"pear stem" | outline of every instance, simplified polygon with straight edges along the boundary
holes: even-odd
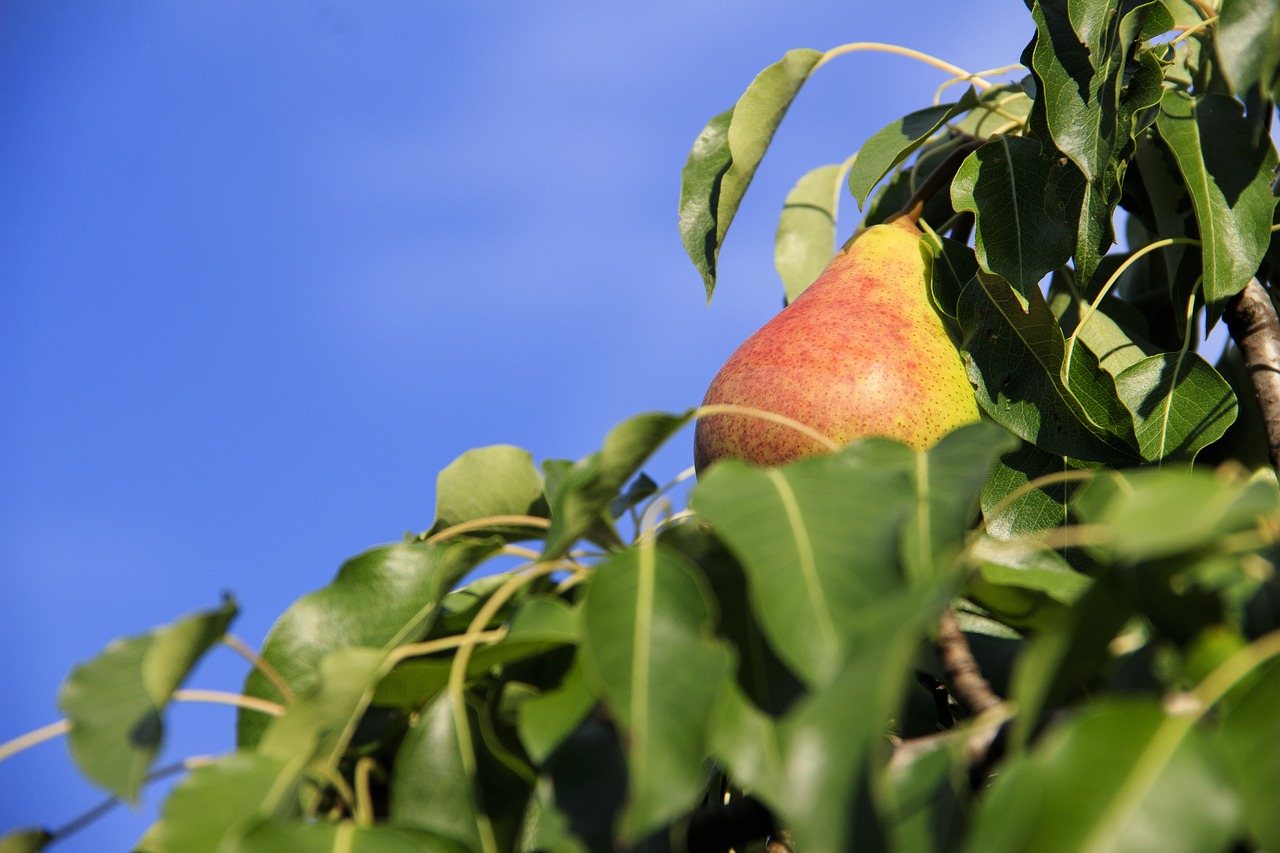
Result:
[[[928,175],[908,200],[902,209],[891,219],[905,218],[914,224],[918,222],[928,201],[943,188],[949,188],[951,181],[968,155],[984,144],[980,139],[969,139],[958,146],[936,167]]]

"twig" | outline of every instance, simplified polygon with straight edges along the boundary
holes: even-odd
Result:
[[[1223,317],[1231,336],[1241,353],[1262,412],[1270,459],[1274,469],[1280,474],[1280,321],[1268,292],[1256,279],[1251,279],[1242,292],[1230,299],[1225,306]]]
[[[943,614],[939,622],[938,645],[946,677],[955,690],[957,696],[966,709],[975,716],[999,705],[1001,701],[984,678],[967,641],[952,611],[948,608]]]
[[[916,223],[922,214],[927,203],[934,195],[950,184],[956,173],[968,155],[982,146],[983,141],[975,139],[969,139],[958,146],[936,167],[932,170],[907,201],[898,215],[907,218]]]

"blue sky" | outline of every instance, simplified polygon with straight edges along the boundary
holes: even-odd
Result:
[[[511,442],[543,457],[577,458],[596,449],[610,426],[636,412],[693,407],[725,356],[782,304],[771,253],[777,212],[790,185],[810,167],[843,160],[884,123],[929,103],[945,74],[896,56],[849,54],[819,71],[793,106],[721,254],[721,285],[710,307],[675,230],[680,169],[697,131],[788,49],[876,39],[923,49],[974,71],[1015,61],[1033,28],[1023,3],[725,2],[586,3],[408,2],[4,0],[0,7],[0,532],[0,682],[0,741],[56,719],[55,694],[68,669],[110,642],[235,595],[243,611],[233,630],[255,646],[291,600],[328,582],[344,558],[432,524],[436,473],[467,448]],[[100,800],[55,741],[0,765],[0,833],[23,824],[62,825]],[[231,748],[233,715],[228,709],[181,706],[174,713],[164,761]],[[123,808],[55,850],[126,850],[154,816],[161,787],[135,813]],[[237,689],[245,669],[230,651],[215,651],[190,686]],[[661,482],[690,464],[691,434],[680,434],[647,470]],[[845,199],[842,235],[857,225],[855,204]]]

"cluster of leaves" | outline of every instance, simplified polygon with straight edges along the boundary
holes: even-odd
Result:
[[[510,445],[471,450],[440,473],[432,527],[349,560],[330,584],[299,599],[276,621],[244,686],[234,753],[191,762],[137,851],[553,851],[758,849],[766,833],[789,833],[796,850],[1086,850],[1280,848],[1280,581],[1280,490],[1266,460],[1249,381],[1205,361],[1195,343],[1253,277],[1270,277],[1276,156],[1267,131],[1280,64],[1280,7],[1225,0],[1220,18],[1200,0],[1037,0],[1024,80],[1006,85],[958,74],[965,95],[911,113],[870,138],[848,162],[810,171],[786,200],[776,254],[789,297],[814,279],[835,248],[837,200],[846,184],[871,224],[898,212],[940,160],[964,156],[948,190],[926,200],[921,220],[932,236],[934,301],[953,326],[986,421],[959,429],[925,452],[878,438],[776,469],[718,462],[687,493],[683,476],[662,489],[640,469],[697,414],[643,414],[619,424],[586,459],[542,461]],[[70,674],[60,698],[72,757],[85,775],[123,801],[135,801],[153,776],[169,702],[198,697],[181,686],[200,658],[227,636],[236,606],[230,603],[116,644]],[[789,52],[700,134],[683,175],[681,235],[711,295],[720,245],[781,119],[815,68],[856,47]],[[32,828],[0,838],[3,853],[43,850],[61,834]],[[992,702],[973,703],[955,654],[973,657]],[[956,621],[968,642],[954,647],[943,636]],[[1113,249],[1119,220],[1129,249]]]

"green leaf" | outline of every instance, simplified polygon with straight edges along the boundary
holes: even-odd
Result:
[[[754,174],[787,110],[823,54],[817,50],[797,49],[788,52],[756,77],[733,108],[714,117],[698,137],[683,170],[680,206],[680,228],[683,245],[703,277],[709,301],[714,290],[718,254],[728,229]]]
[[[787,303],[791,302],[817,278],[831,260],[835,250],[838,205],[846,166],[835,164],[818,167],[804,175],[787,195],[777,228],[774,257],[776,268],[784,283]]]
[[[906,583],[898,559],[899,529],[915,508],[915,492],[898,459],[877,463],[875,454],[853,458],[847,450],[837,454],[813,457],[779,468],[757,468],[727,459],[706,472],[691,495],[691,503],[741,562],[749,581],[753,609],[777,653],[806,683],[820,684],[832,679],[860,636],[854,628],[879,602]],[[885,439],[878,446],[893,447]]]
[[[0,838],[0,853],[36,853],[46,848],[55,838],[48,831],[41,829],[23,829],[10,832]]]
[[[994,853],[1033,850],[1051,853],[1058,851],[1205,850],[1228,850],[1238,827],[1240,806],[1220,761],[1203,731],[1195,727],[1195,716],[1166,716],[1154,700],[1110,700],[1101,701],[1075,718],[1053,729],[1030,755],[1006,765],[980,803],[966,850]]]
[[[521,742],[532,761],[539,765],[545,762],[560,744],[576,730],[586,716],[598,704],[598,698],[587,686],[582,670],[581,655],[577,655],[562,681],[556,687],[523,701],[518,708],[517,726]]]
[[[638,547],[617,555],[597,566],[583,603],[584,644],[580,647],[588,682],[598,685],[613,716],[626,734],[629,773],[628,800],[620,830],[627,839],[637,840],[692,808],[705,786],[704,763],[708,755],[708,717],[717,695],[729,675],[732,661],[729,651],[712,637],[715,623],[714,602],[699,574],[681,556],[646,539]]]
[[[1116,378],[1118,392],[1133,414],[1136,436],[1143,456],[1147,461],[1189,460],[1202,448],[1220,438],[1236,417],[1236,398],[1229,384],[1198,353],[1163,353],[1146,358],[1121,372]]]
[[[223,849],[224,839],[233,838],[238,831],[266,817],[279,819],[296,814],[302,762],[289,762],[254,753],[236,753],[192,770],[174,789],[162,809],[161,819],[149,829],[137,848],[145,853],[214,853]]]
[[[956,131],[981,139],[988,139],[998,132],[1007,134],[1010,122],[1016,121],[1025,122],[1032,108],[1032,101],[1020,83],[994,85],[981,91],[979,102],[969,113],[953,124]]]
[[[977,571],[969,577],[965,590],[966,596],[1004,624],[1023,630],[1041,628],[1060,617],[1063,607],[1073,605],[1087,590],[1091,583],[1089,577],[1076,571],[1056,552],[1027,541],[1007,541],[982,536],[971,548],[971,558],[981,561]]]
[[[602,527],[612,533],[607,514],[610,505],[648,457],[691,418],[692,410],[683,414],[647,413],[635,416],[618,424],[606,436],[602,449],[577,462],[564,474],[549,497],[551,525],[546,534],[543,559],[554,559],[564,555],[576,541],[594,528]],[[613,533],[614,544],[621,544]]]
[[[1136,458],[1131,418],[1116,394],[1113,381],[1098,367],[1097,358],[1083,349],[1073,354],[1070,388],[1064,380],[1065,343],[1060,326],[1038,289],[1022,295],[1000,277],[982,273],[962,293],[957,314],[964,337],[961,348],[978,401],[988,414],[1018,436],[1051,453],[1079,459],[1125,463]]]
[[[1065,335],[1075,338],[1075,347],[1084,346],[1093,354],[1100,368],[1113,377],[1117,377],[1126,369],[1142,361],[1147,354],[1146,350],[1106,312],[1110,310],[1122,310],[1127,306],[1112,298],[1104,299],[1099,308],[1089,315],[1083,326],[1078,325],[1083,302],[1068,283],[1070,273],[1054,275],[1046,298]]]
[[[391,782],[390,819],[395,825],[426,831],[455,841],[470,850],[491,849],[495,840],[500,849],[510,849],[530,794],[529,782],[491,755],[478,735],[478,716],[485,709],[466,708],[465,717],[466,733],[461,732],[452,697],[443,693],[424,708],[404,737],[395,758]],[[464,749],[472,758],[464,759]]]
[[[426,536],[461,523],[495,516],[518,515],[545,515],[545,509],[539,511],[538,505],[543,495],[543,480],[528,451],[509,445],[497,445],[467,451],[438,473],[436,488],[436,519]],[[518,526],[500,525],[476,533],[502,533],[511,539],[531,537],[530,529]]]
[[[319,662],[332,650],[351,647],[388,648],[423,638],[439,614],[441,599],[462,576],[501,545],[499,541],[449,540],[437,544],[401,543],[375,548],[344,563],[333,583],[294,602],[271,628],[261,652],[295,694],[306,695],[319,681]],[[240,711],[238,725],[238,744],[244,748],[256,747],[270,719],[258,712]],[[246,680],[244,693],[278,702],[283,699],[271,681],[255,669]]]
[[[1036,287],[1046,274],[1067,262],[1071,255],[1074,229],[1068,226],[1065,209],[1056,194],[1056,178],[1061,169],[1039,143],[1027,138],[1002,136],[987,143],[968,156],[953,180],[950,193],[956,209],[972,211],[975,216],[975,247],[977,259],[983,269],[1001,276],[1024,294]]]
[[[996,466],[985,486],[981,498],[987,533],[996,538],[1009,539],[1063,525],[1068,521],[1067,499],[1073,486],[1069,484],[1058,484],[1030,490],[1011,500],[1007,499],[1030,482],[1044,476],[1069,470],[1066,457],[1049,453],[1031,444],[1025,444],[1018,450],[1005,456]]]
[[[199,612],[140,636],[113,641],[96,658],[73,669],[59,691],[58,706],[69,722],[68,746],[75,763],[85,776],[124,801],[136,802],[140,787],[161,746],[164,729],[162,715],[174,690],[180,686],[204,654],[222,638],[237,612],[236,604],[228,598],[219,609]]]
[[[894,842],[893,850],[944,853],[958,849],[963,839],[967,822],[968,774],[964,753],[964,729],[957,729],[931,739],[920,738],[908,758],[894,757],[889,764],[886,811]]]
[[[430,833],[388,825],[358,826],[349,820],[341,823],[260,823],[248,829],[226,848],[228,853],[278,853],[283,850],[292,853],[466,853],[468,848]]]
[[[1219,317],[1227,299],[1240,292],[1255,274],[1269,244],[1272,215],[1277,200],[1269,188],[1278,160],[1270,139],[1258,139],[1240,104],[1229,97],[1213,94],[1194,98],[1172,89],[1162,97],[1156,127],[1173,154],[1191,197],[1202,244],[1204,296],[1211,326]]]
[[[936,240],[929,239],[933,252],[933,262],[931,270],[931,291],[934,303],[941,313],[952,319],[956,318],[958,301],[963,290],[977,275],[978,265],[973,249],[963,243],[947,237],[940,237]]]
[[[1280,4],[1273,0],[1223,0],[1214,40],[1219,68],[1229,81],[1234,92],[1243,99],[1256,89],[1261,95],[1276,99],[1277,82],[1280,77]]]
[[[928,107],[911,113],[891,123],[876,133],[863,144],[849,173],[848,184],[851,193],[858,202],[859,208],[863,208],[872,189],[895,167],[904,161],[951,119],[974,108],[979,100],[970,87],[958,102]]]
[[[1269,748],[1259,749],[1262,744],[1273,745],[1280,742],[1280,716],[1275,713],[1280,704],[1280,661],[1272,661],[1258,671],[1252,683],[1239,695],[1234,697],[1222,714],[1218,740],[1241,799],[1246,824],[1254,840],[1260,848],[1269,850],[1280,849],[1280,812],[1275,807],[1275,792],[1280,789],[1280,750]]]

